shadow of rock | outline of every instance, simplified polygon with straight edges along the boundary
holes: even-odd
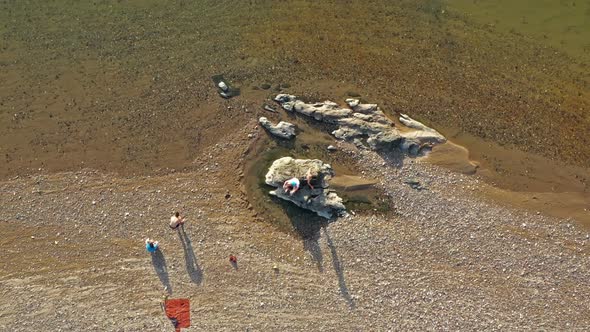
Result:
[[[290,204],[283,204],[284,209],[291,222],[293,228],[301,238],[303,243],[304,249],[309,252],[312,259],[316,264],[319,271],[323,273],[323,255],[319,243],[321,228],[329,223],[330,221],[311,212]]]
[[[160,280],[164,286],[166,291],[170,294],[172,294],[172,289],[169,278],[166,262],[165,258],[161,250],[157,250],[153,253],[151,253],[152,263],[157,274]]]
[[[187,272],[192,282],[199,285],[202,283],[203,275],[202,269],[200,267],[192,246],[192,243],[187,233],[185,232],[184,227],[180,227],[178,231],[178,235],[180,240],[183,247],[185,261]]]
[[[345,300],[351,310],[357,307],[348,289],[344,276],[343,267],[338,255],[336,247],[331,238],[327,229],[327,225],[335,219],[325,219],[310,211],[306,210],[274,197],[272,200],[282,206],[285,213],[288,217],[295,231],[301,238],[303,242],[304,249],[309,252],[313,260],[317,265],[319,271],[323,273],[323,256],[319,242],[322,228],[323,228],[326,241],[331,253],[333,266],[338,278],[339,289],[342,296]]]
[[[324,233],[326,241],[331,253],[333,266],[336,273],[337,273],[340,293],[346,301],[350,309],[355,309],[356,305],[348,289],[344,275],[343,267],[337,253],[336,247],[333,242],[330,236],[326,227],[324,227]]]
[[[417,156],[409,156],[399,149],[394,149],[387,151],[376,151],[378,155],[382,158],[386,166],[400,169],[403,167],[405,158],[415,159]],[[421,156],[423,155],[418,155]]]

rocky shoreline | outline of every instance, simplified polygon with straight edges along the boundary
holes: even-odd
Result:
[[[171,327],[159,307],[165,284],[170,285],[173,296],[190,298],[193,303],[193,330],[409,330],[442,329],[446,330],[581,329],[590,324],[588,292],[589,234],[570,222],[518,211],[480,200],[477,194],[488,186],[474,177],[454,173],[412,159],[392,160],[342,141],[336,144],[340,152],[355,157],[360,173],[379,177],[382,194],[396,206],[392,213],[358,212],[328,224],[314,224],[304,231],[284,232],[265,222],[256,222],[256,212],[249,209],[246,194],[232,185],[240,176],[223,177],[228,165],[247,152],[242,144],[223,143],[205,150],[194,165],[208,176],[204,178],[191,171],[163,176],[125,179],[88,171],[18,178],[1,182],[0,224],[3,230],[0,283],[2,295],[0,329],[30,331],[38,329],[104,331],[162,330]],[[160,239],[168,273],[158,273],[141,244],[145,235]],[[183,242],[166,227],[166,220],[173,209],[182,209],[189,217]],[[237,254],[239,269],[235,271],[226,259],[229,254]],[[425,189],[417,191],[405,182],[408,178],[419,182]],[[248,128],[233,135],[234,142],[252,132]]]

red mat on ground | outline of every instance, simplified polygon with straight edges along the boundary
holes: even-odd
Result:
[[[180,331],[181,328],[186,328],[190,327],[190,304],[189,299],[166,299],[165,302],[165,310],[166,314],[169,319],[177,321],[176,331]]]

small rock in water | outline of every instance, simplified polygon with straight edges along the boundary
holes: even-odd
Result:
[[[286,122],[281,121],[277,125],[273,125],[266,117],[262,117],[259,119],[259,123],[274,136],[285,139],[290,139],[296,136],[295,128],[297,128],[293,124]]]
[[[264,104],[266,105],[263,106],[264,110],[275,113],[277,113],[277,112],[272,106]]]
[[[330,145],[326,148],[330,151],[336,151],[338,150],[335,146],[331,145]]]
[[[348,98],[350,99],[346,99],[345,101],[349,106],[353,108],[359,105],[360,103],[361,102],[357,99],[356,99]]]
[[[259,86],[264,90],[267,90],[271,88],[271,85],[267,83],[264,83]]]
[[[221,80],[218,84],[218,86],[221,90],[225,92],[229,89],[226,83],[222,81]]]

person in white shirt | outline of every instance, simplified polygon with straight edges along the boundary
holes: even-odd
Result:
[[[292,195],[299,190],[300,184],[300,183],[299,179],[294,177],[284,182],[283,186],[283,190],[291,195]]]
[[[170,224],[169,225],[171,229],[175,230],[179,227],[184,225],[185,220],[184,216],[180,216],[180,213],[176,211],[175,215],[172,216],[170,220]]]

